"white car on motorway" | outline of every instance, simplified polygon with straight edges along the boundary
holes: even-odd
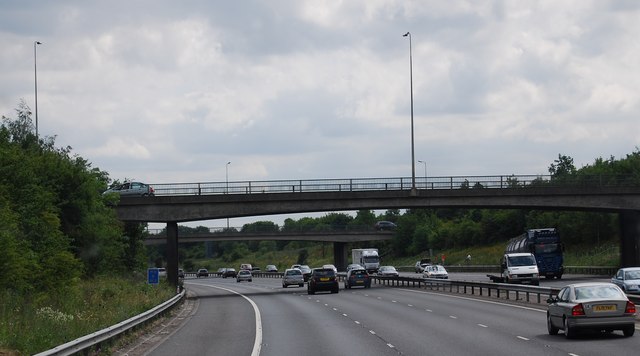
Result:
[[[446,270],[443,266],[439,265],[429,265],[424,268],[423,275],[424,279],[425,278],[448,279],[448,274]]]

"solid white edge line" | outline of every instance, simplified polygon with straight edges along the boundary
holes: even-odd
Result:
[[[250,356],[258,356],[260,355],[262,340],[262,328],[261,315],[259,310],[256,304],[251,299],[244,295],[240,293],[233,290],[222,287],[211,285],[202,284],[196,283],[189,283],[191,284],[219,289],[221,289],[238,295],[242,297],[248,301],[252,306],[254,310],[255,318],[256,331],[256,335],[252,352]]]

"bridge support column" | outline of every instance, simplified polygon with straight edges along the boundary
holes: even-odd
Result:
[[[178,286],[178,231],[177,222],[167,222],[167,228],[166,226],[167,235],[166,239],[167,277],[170,284],[174,286]]]
[[[345,249],[346,243],[342,242],[334,242],[333,244],[334,260],[334,264],[339,271],[343,271],[346,270],[346,253]]]
[[[625,267],[640,266],[640,211],[625,211],[619,214],[621,237],[620,245],[621,267]]]

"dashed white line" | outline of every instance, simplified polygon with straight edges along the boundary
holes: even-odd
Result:
[[[395,348],[394,345],[393,345],[389,343],[387,343],[387,346],[391,348]]]
[[[373,335],[376,335],[375,331],[371,330],[368,331]]]
[[[434,312],[430,309],[425,309],[425,311],[430,312]]]
[[[339,310],[338,309],[334,307],[335,308],[331,308],[335,311]]]
[[[342,315],[345,317],[349,316],[348,315],[344,313]]]
[[[479,326],[484,328],[488,328],[488,326],[483,324],[476,324]]]
[[[449,317],[453,319],[457,319],[457,316],[450,315]]]
[[[353,322],[357,324],[360,325],[360,322],[358,321],[355,321]]]
[[[397,301],[393,300],[392,299],[392,303],[397,303]]]
[[[572,353],[567,354],[570,356],[580,356],[578,354]]]
[[[413,307],[413,305],[412,304],[408,304],[408,307]]]
[[[525,341],[529,341],[529,339],[525,337],[521,336],[517,336],[517,338]]]

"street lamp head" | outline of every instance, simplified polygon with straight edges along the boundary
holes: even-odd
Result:
[[[232,163],[229,161],[228,160],[227,165]]]
[[[43,43],[39,41],[35,41],[35,44],[39,44],[38,45]]]
[[[404,34],[403,37],[405,37],[410,36],[410,32],[408,32]]]

